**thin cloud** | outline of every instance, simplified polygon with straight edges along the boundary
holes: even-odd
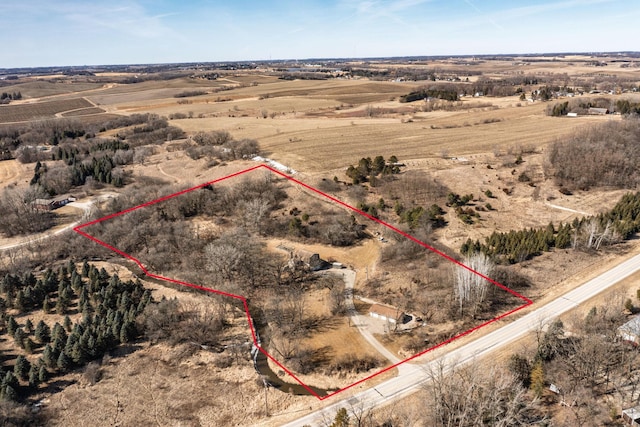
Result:
[[[483,13],[471,0],[464,0],[464,2],[477,12],[480,14],[484,14]],[[490,17],[487,18],[488,23],[489,22],[495,27],[500,30],[504,30],[505,29],[494,20]]]
[[[535,5],[518,7],[497,12],[496,15],[500,20],[522,19],[531,16],[566,9],[580,8],[579,7],[605,3],[610,3],[616,0],[568,0],[570,1],[551,2]]]

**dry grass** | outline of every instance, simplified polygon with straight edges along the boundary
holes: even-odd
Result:
[[[295,106],[295,99],[286,99],[286,105],[267,104],[271,100],[233,102],[238,108],[237,117],[224,117],[184,120],[177,120],[172,122],[187,131],[222,129],[229,131],[238,138],[255,138],[259,140],[263,149],[273,158],[297,170],[316,172],[343,168],[359,158],[380,154],[385,156],[396,155],[402,160],[433,157],[445,152],[458,156],[492,151],[496,147],[503,150],[515,145],[531,145],[539,147],[586,124],[595,122],[590,117],[567,120],[548,117],[544,114],[545,104],[472,112],[447,112],[419,113],[414,116],[411,123],[401,123],[411,117],[399,115],[395,118],[367,118],[349,119],[300,117],[299,113],[279,116],[274,119],[255,119],[256,108],[261,105],[276,111]],[[220,106],[209,107],[205,104],[186,106],[197,114],[205,114],[210,107],[215,114],[220,114]],[[247,111],[253,113],[247,117],[240,117],[246,102],[249,107]],[[301,105],[306,106],[310,100],[303,100]],[[343,154],[348,146],[348,157]]]
[[[33,175],[33,166],[31,165],[19,163],[17,160],[7,160],[3,161],[0,161],[0,189],[15,185],[26,186]]]
[[[484,98],[495,106],[458,112],[418,112],[420,103],[404,104],[390,100],[410,91],[420,83],[371,82],[366,80],[286,81],[258,74],[236,75],[228,74],[215,81],[176,80],[83,89],[95,91],[88,97],[109,112],[128,113],[149,111],[164,115],[193,112],[197,118],[171,121],[189,133],[210,130],[227,130],[236,138],[256,138],[268,156],[302,172],[295,177],[312,185],[322,178],[343,177],[343,170],[363,157],[396,155],[412,170],[427,170],[457,193],[480,195],[489,188],[497,198],[483,198],[482,203],[490,202],[496,210],[481,213],[482,221],[469,227],[450,214],[448,226],[434,234],[438,242],[456,250],[467,237],[482,238],[492,231],[545,225],[550,221],[571,221],[577,214],[549,207],[546,201],[568,208],[591,213],[612,206],[620,193],[599,190],[562,197],[542,173],[543,154],[525,155],[525,163],[517,168],[508,165],[510,147],[532,146],[540,153],[550,141],[606,118],[592,117],[565,119],[546,117],[546,103],[525,104],[520,107],[518,98]],[[256,374],[248,362],[228,369],[216,369],[212,354],[202,352],[174,364],[174,350],[152,346],[115,360],[104,368],[106,377],[92,388],[76,383],[49,398],[48,406],[58,412],[57,425],[152,425],[253,425],[259,423],[276,425],[323,404],[310,397],[296,397],[270,389],[267,393],[272,418],[264,419],[264,390],[255,384]],[[639,249],[630,242],[614,251],[591,256],[560,251],[539,257],[513,268],[533,279],[537,286],[524,292],[539,305],[606,269],[624,253]],[[143,174],[178,184],[198,184],[253,166],[255,162],[239,162],[210,168],[206,160],[192,161],[181,151],[170,151],[166,143],[142,165],[128,166],[134,178]],[[586,66],[577,58],[518,65],[509,61],[485,61],[473,66],[497,77],[550,72],[586,75],[602,71],[623,76],[637,76],[637,68],[622,69],[614,64],[604,70]],[[319,245],[297,245],[356,268],[360,284],[366,271],[375,274],[381,242],[368,240],[353,248],[335,248]],[[317,348],[330,347],[334,353],[346,350],[335,343],[350,342],[357,348],[369,349],[358,334],[344,322],[313,336],[309,343]],[[31,167],[0,161],[0,186],[30,178]],[[235,89],[187,99],[193,103],[179,105],[173,95],[190,89],[215,90],[224,85]],[[502,325],[498,322],[420,359],[432,358]],[[174,296],[198,300],[200,296],[148,283],[154,287],[154,297]],[[347,117],[369,107],[397,110],[385,117]],[[513,169],[530,171],[537,177],[536,188],[518,182],[511,173]],[[346,385],[350,380],[311,376],[304,379],[313,385]],[[47,82],[40,82],[42,96],[62,89]],[[400,287],[411,278],[402,274],[400,265],[393,286]],[[320,292],[310,295],[317,311],[325,299]],[[274,118],[261,119],[262,111],[275,114]],[[64,379],[77,381],[81,374],[73,374]],[[453,62],[439,61],[443,67],[454,67]],[[514,187],[509,197],[500,189]],[[399,350],[403,342],[391,344]],[[270,248],[281,242],[269,241]]]

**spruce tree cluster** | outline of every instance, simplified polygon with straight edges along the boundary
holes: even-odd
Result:
[[[51,326],[41,319],[35,326],[29,317],[20,325],[15,317],[2,312],[6,327],[5,331],[27,355],[40,348],[43,354],[33,363],[23,354],[18,355],[12,370],[6,371],[0,368],[0,399],[14,399],[28,391],[20,383],[25,383],[34,390],[54,372],[60,374],[100,357],[113,348],[136,339],[140,334],[137,319],[151,300],[150,290],[145,290],[140,281],[123,281],[116,275],[109,275],[104,268],[99,269],[85,261],[79,273],[74,263],[70,262],[56,270],[48,269],[38,279],[31,273],[22,276],[6,274],[0,283],[0,292],[8,306],[19,310],[22,315],[38,309],[55,311],[63,320]],[[71,311],[81,313],[80,319],[74,322],[69,315]]]

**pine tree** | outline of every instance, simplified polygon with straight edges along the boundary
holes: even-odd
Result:
[[[49,326],[42,320],[40,320],[37,325],[35,331],[35,337],[40,343],[44,344],[49,343],[51,338]]]
[[[32,319],[27,319],[25,323],[24,329],[27,334],[32,334],[33,332],[33,324],[31,320]]]
[[[51,311],[51,302],[48,296],[46,296],[43,302],[43,306],[42,307],[45,314],[49,314]]]
[[[48,378],[48,373],[45,366],[43,365],[41,365],[39,369],[38,376],[38,378],[40,383],[44,383]]]
[[[61,315],[65,314],[66,312],[67,306],[67,302],[66,302],[64,297],[60,294],[59,295],[56,304],[56,314]]]
[[[29,385],[32,388],[37,388],[40,383],[39,376],[39,370],[36,365],[31,365],[28,375],[28,379]]]
[[[82,272],[81,270],[82,277],[86,277],[85,278],[89,276],[89,271],[90,271],[88,262],[85,260],[83,263],[82,268]]]
[[[63,327],[57,321],[54,326],[53,331],[52,337],[54,341],[59,339],[63,342],[66,342],[67,338],[67,334]]]
[[[55,367],[57,362],[57,358],[55,356],[53,348],[51,344],[47,344],[43,350],[42,359],[44,363],[47,367],[51,368]]]
[[[337,412],[333,422],[330,427],[349,427],[349,416],[347,410],[344,408],[340,408]]]
[[[71,332],[73,326],[70,317],[67,315],[65,315],[63,324],[65,329],[67,332]]]
[[[18,328],[18,324],[13,316],[9,316],[8,320],[7,321],[7,332],[10,336],[14,336],[15,332]]]
[[[31,368],[31,364],[23,355],[19,355],[16,359],[14,367],[14,372],[15,376],[22,380],[27,380],[28,378],[29,371]]]
[[[24,292],[21,288],[17,293],[13,302],[15,308],[21,313],[25,311],[26,307],[26,300],[24,294]]]
[[[9,385],[0,390],[0,398],[9,401],[16,401],[18,396],[17,397],[17,392],[15,391],[15,387]]]
[[[67,371],[71,365],[71,360],[64,350],[62,351],[61,351],[56,364],[58,368],[59,369],[63,372]]]
[[[15,332],[14,333],[14,340],[17,345],[21,348],[24,348],[24,341],[26,337],[26,335],[23,330],[22,328],[17,328]]]
[[[28,354],[32,354],[36,346],[32,339],[29,337],[28,336],[24,342],[24,348],[26,353]]]

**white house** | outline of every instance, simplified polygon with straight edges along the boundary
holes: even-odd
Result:
[[[618,328],[618,334],[623,340],[635,343],[640,345],[640,316],[636,316]]]
[[[369,315],[374,318],[389,322],[395,324],[404,317],[404,313],[398,309],[393,307],[375,303],[371,306],[369,310]]]

